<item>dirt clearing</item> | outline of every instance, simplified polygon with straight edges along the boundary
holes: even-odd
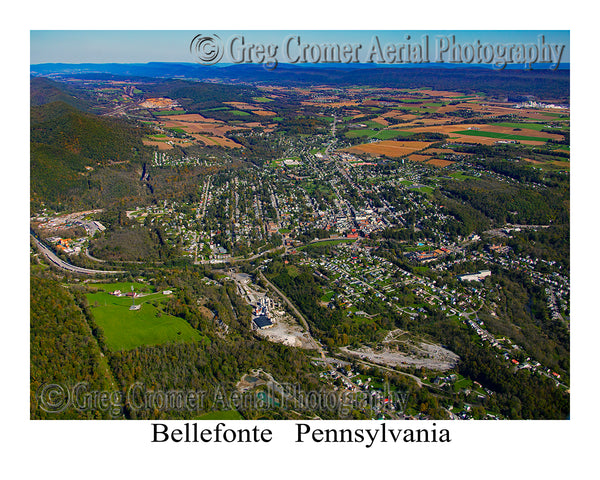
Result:
[[[368,361],[392,367],[412,367],[419,368],[423,367],[432,370],[443,371],[451,369],[458,363],[460,357],[454,353],[438,345],[421,342],[419,343],[408,341],[384,347],[374,348],[364,346],[354,350],[343,347],[340,350],[349,354]]]

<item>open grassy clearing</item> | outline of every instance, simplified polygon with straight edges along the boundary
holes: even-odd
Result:
[[[204,337],[183,319],[163,313],[161,307],[153,305],[162,303],[166,298],[161,292],[153,293],[143,297],[136,298],[135,303],[142,306],[140,310],[128,310],[132,302],[131,297],[118,297],[102,292],[86,294],[95,321],[102,330],[108,347],[113,351],[128,350],[144,345],[155,345],[172,342],[186,342],[201,341]]]
[[[228,410],[226,411],[219,411],[209,412],[198,417],[197,420],[242,420],[244,419],[238,411],[234,410]]]
[[[535,141],[547,141],[547,139],[543,137],[524,136],[520,135],[514,135],[502,133],[470,130],[461,130],[461,131],[452,132],[461,135],[484,137],[494,138],[510,140]]]
[[[373,137],[380,140],[387,140],[399,138],[407,138],[413,136],[414,134],[407,132],[399,130],[383,130],[376,133]]]
[[[184,134],[184,135],[188,133],[184,130],[180,128],[176,127],[170,127],[172,128],[167,128],[167,130],[175,133]]]
[[[515,129],[517,128],[524,129],[539,131],[549,128],[547,125],[535,123],[521,122],[516,123],[510,122],[503,122],[499,123],[489,124],[491,125],[507,127]]]
[[[263,103],[273,102],[274,100],[270,98],[264,97],[252,97],[252,100],[256,102]]]
[[[464,173],[460,172],[454,172],[447,175],[457,180],[462,181],[469,179],[476,179],[477,177],[466,175]]]
[[[179,115],[180,115],[188,113],[184,110],[166,110],[164,111],[154,111],[153,114],[157,116]]]
[[[324,303],[329,303],[333,297],[334,296],[334,292],[333,290],[329,290],[321,297],[321,301]]]
[[[151,286],[144,283],[136,282],[113,282],[111,283],[91,283],[87,286],[101,290],[108,293],[118,290],[124,293],[132,291],[131,290],[132,285],[136,293],[143,292],[155,292],[155,288]]]

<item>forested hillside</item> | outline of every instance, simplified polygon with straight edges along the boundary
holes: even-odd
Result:
[[[83,112],[61,101],[31,107],[31,160],[30,164],[31,180],[31,196],[33,201],[64,202],[94,187],[86,177],[86,173],[96,168],[113,164],[129,164],[142,162],[149,154],[149,149],[142,144],[141,139],[144,129],[113,118],[106,118]]]
[[[101,354],[97,343],[81,311],[74,301],[73,296],[57,282],[49,279],[31,276],[30,319],[30,368],[31,390],[30,414],[32,419],[54,419],[97,418],[99,410],[93,409],[78,411],[70,406],[67,392],[81,382],[85,382],[87,391],[108,389],[109,383],[101,363]]]

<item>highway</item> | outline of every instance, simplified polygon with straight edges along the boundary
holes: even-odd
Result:
[[[80,267],[67,263],[58,257],[47,247],[43,244],[33,235],[31,235],[37,247],[50,263],[61,269],[75,273],[89,275],[101,274],[106,275],[123,274],[123,271],[114,271],[94,270]]]

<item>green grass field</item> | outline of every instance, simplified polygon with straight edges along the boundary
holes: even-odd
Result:
[[[123,293],[131,291],[131,287],[133,286],[135,291],[138,292],[142,291],[147,292],[155,292],[155,289],[151,286],[143,283],[137,282],[114,282],[110,283],[90,283],[88,286],[101,290],[108,293],[117,290],[121,290]]]
[[[430,107],[416,106],[414,107],[405,106],[401,107],[401,110],[406,110],[411,112],[412,113],[434,113],[437,109],[439,107]]]
[[[295,278],[299,276],[300,272],[298,268],[296,266],[292,265],[288,265],[286,268],[287,273],[291,278]]]
[[[428,272],[430,271],[429,267],[423,266],[415,266],[411,268],[414,272],[423,274]],[[416,309],[425,306],[422,304],[413,304],[415,305],[411,305]]]
[[[540,114],[548,117],[557,118],[569,118],[569,115],[567,114],[563,114],[548,112],[540,112]]]
[[[447,175],[457,180],[462,181],[468,179],[476,179],[477,177],[466,175],[464,173],[460,172],[454,172]]]
[[[209,412],[204,414],[197,418],[197,420],[242,420],[244,419],[238,411],[234,410],[230,410],[226,411],[221,411]]]
[[[328,198],[332,197],[333,192],[327,183],[321,182],[314,182],[308,181],[302,183],[302,187],[306,190],[307,194],[314,197],[315,192],[317,192]]]
[[[413,136],[414,134],[405,131],[395,130],[383,130],[374,135],[374,138],[382,140],[388,140],[398,138],[407,138]]]
[[[400,99],[400,102],[403,103],[419,103],[423,102],[423,99]]]
[[[490,124],[492,125],[503,126],[503,127],[516,128],[526,129],[540,131],[545,128],[549,128],[546,125],[534,123],[521,122],[517,123],[507,122],[503,122],[501,123]]]
[[[259,103],[264,103],[273,102],[274,100],[270,98],[264,97],[252,97],[252,100]]]
[[[431,107],[439,107],[447,105],[448,102],[427,102],[422,104],[424,105],[422,106]]]
[[[168,130],[175,133],[183,134],[187,134],[188,133],[184,130],[180,128],[176,127],[166,129]]]
[[[331,300],[334,294],[334,291],[330,290],[331,291],[327,291],[321,298],[321,301],[325,303],[329,303]]]
[[[248,112],[238,110],[234,110],[230,112],[232,115],[239,116],[248,116],[252,115]]]
[[[184,110],[166,110],[164,111],[157,111],[153,112],[155,116],[160,116],[179,115],[185,114],[188,113]]]
[[[171,342],[186,342],[201,341],[204,337],[183,319],[163,313],[160,308],[151,304],[161,302],[167,299],[161,292],[153,293],[135,299],[136,304],[142,304],[141,309],[136,311],[128,310],[133,300],[129,297],[118,297],[102,292],[86,294],[93,316],[97,324],[103,331],[108,346],[112,351],[127,350],[144,345],[156,345]],[[109,291],[119,289],[124,292],[130,291],[131,284],[114,284],[102,285]]]
[[[473,384],[471,380],[467,378],[461,377],[463,378],[459,378],[454,384],[453,387],[455,392],[458,392],[463,389],[472,387]]]
[[[366,121],[361,121],[360,123],[367,125],[368,128],[375,130],[379,130],[386,127],[385,126],[385,125],[373,120],[368,120]]]
[[[208,111],[206,112],[213,111],[225,111],[230,110],[230,108],[226,106],[221,106],[223,107],[216,107],[204,109],[201,109],[201,111]]]
[[[539,141],[546,142],[548,139],[540,137],[535,137],[518,135],[506,134],[502,133],[481,131],[473,130],[463,130],[461,131],[456,131],[451,133],[463,135],[478,136],[483,137],[503,139],[510,140],[535,141]]]

